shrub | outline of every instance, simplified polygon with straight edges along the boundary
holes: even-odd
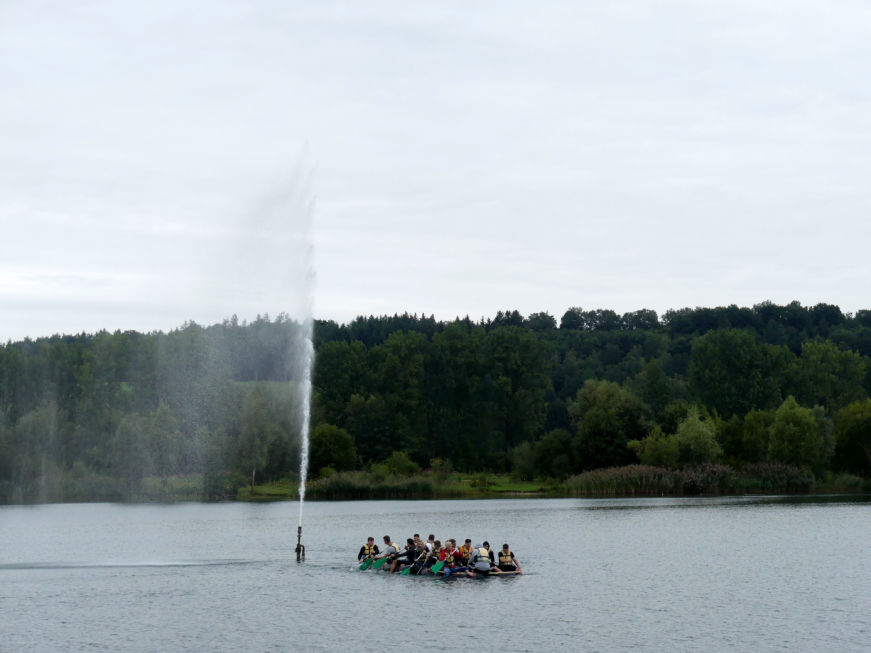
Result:
[[[411,476],[420,472],[420,466],[409,458],[408,454],[403,451],[394,451],[388,459],[384,463],[390,472],[397,475],[404,476]]]
[[[773,462],[748,465],[741,470],[741,477],[758,479],[760,490],[771,491],[808,490],[813,486],[815,478],[809,470],[782,463]]]
[[[684,468],[677,473],[678,481],[677,485],[682,493],[691,495],[706,494],[718,494],[728,491],[732,486],[733,469],[723,465],[710,463]]]
[[[645,496],[667,494],[673,492],[675,481],[674,472],[664,468],[641,465],[630,465],[589,471],[569,478],[565,483],[570,492],[577,496]]]

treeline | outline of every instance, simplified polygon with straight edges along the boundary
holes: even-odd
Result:
[[[235,487],[254,477],[259,480],[283,477],[298,466],[303,371],[300,352],[305,334],[302,327],[282,315],[274,320],[261,316],[249,325],[234,318],[206,328],[191,322],[169,333],[105,332],[10,342],[0,348],[0,501],[23,501],[156,498],[178,492],[171,486],[174,475],[203,475],[206,481],[194,490],[195,496],[233,496]]]
[[[361,317],[348,324],[316,321],[311,477],[352,469],[392,469],[398,465],[468,472],[509,471],[519,478],[564,478],[584,472],[638,463],[668,470],[717,463],[736,470],[782,464],[821,477],[832,471],[868,476],[871,454],[871,310],[846,315],[836,306],[765,303],[747,309],[737,306],[672,310],[661,316],[647,309],[621,315],[609,310],[570,309],[558,319],[545,312],[525,316],[510,310],[476,322],[468,318],[445,322],[424,316]],[[202,474],[207,496],[224,496],[239,484],[291,477],[298,468],[302,326],[281,315],[243,324],[234,319],[205,328],[192,323],[170,333],[104,333],[11,342],[0,348],[0,495],[5,501],[140,496],[146,483],[166,486],[177,474]]]

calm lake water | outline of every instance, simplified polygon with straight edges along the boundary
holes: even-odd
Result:
[[[0,507],[0,651],[383,651],[396,650],[493,651],[869,651],[871,644],[871,501],[868,497],[744,498],[709,499],[519,500],[306,503],[302,530],[308,561],[295,562],[298,503],[142,505],[90,504]],[[366,536],[404,538],[414,532],[510,544],[528,573],[519,577],[443,581],[356,570],[355,557]]]

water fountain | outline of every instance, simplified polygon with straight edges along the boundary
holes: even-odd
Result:
[[[309,435],[311,414],[312,372],[314,360],[313,329],[313,320],[310,315],[303,325],[303,380],[301,397],[302,405],[302,422],[300,432],[301,453],[300,460],[299,485],[299,505],[298,542],[295,550],[298,562],[305,559],[305,547],[301,544],[302,522],[308,466],[309,450]]]

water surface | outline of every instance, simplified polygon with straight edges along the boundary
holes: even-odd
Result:
[[[571,651],[768,651],[867,650],[871,639],[871,506],[867,497],[770,498],[438,501],[306,503],[302,534],[308,561],[294,561],[298,507],[296,503],[143,505],[89,504],[0,508],[0,650],[179,651],[396,650]],[[528,573],[521,577],[445,581],[357,571],[354,556],[366,537],[388,534],[398,541],[414,532],[511,545]]]

